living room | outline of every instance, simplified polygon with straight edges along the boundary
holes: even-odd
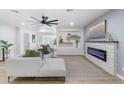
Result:
[[[124,71],[123,73],[124,68],[123,59],[123,40],[121,39],[123,36],[123,32],[120,30],[123,29],[123,20],[124,10],[98,9],[38,9],[7,9],[0,9],[0,32],[1,48],[0,57],[2,62],[0,62],[0,68],[2,72],[1,74],[0,83],[37,83],[81,83],[124,83],[123,79]],[[43,66],[40,68],[40,61]],[[37,70],[41,72],[39,74]],[[6,44],[8,47],[5,46],[5,42]],[[46,63],[50,63],[47,65]],[[36,69],[39,67],[40,69]]]

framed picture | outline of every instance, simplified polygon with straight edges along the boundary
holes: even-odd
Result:
[[[0,48],[0,62],[3,62],[5,60],[4,53],[4,49],[2,48]]]
[[[36,35],[34,34],[32,34],[32,43],[36,43]]]
[[[106,24],[107,26],[106,21],[105,19],[104,21],[100,22],[93,26],[89,29],[90,33],[89,34],[89,39],[105,39],[106,37]]]

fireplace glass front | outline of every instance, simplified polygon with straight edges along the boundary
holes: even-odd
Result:
[[[94,48],[88,47],[87,48],[87,53],[105,62],[107,61],[107,52],[104,50]]]

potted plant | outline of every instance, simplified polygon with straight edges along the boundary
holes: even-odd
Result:
[[[9,41],[0,40],[0,45],[3,49],[4,48],[5,53],[5,57],[8,58],[8,55],[10,51],[9,50],[9,46],[10,48],[13,44],[7,42]]]

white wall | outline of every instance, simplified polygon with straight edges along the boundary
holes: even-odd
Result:
[[[29,43],[30,47],[28,48],[33,49],[35,49],[37,46],[37,41],[36,43],[32,43],[32,34],[35,34],[36,36],[37,31],[32,30],[24,28],[20,28],[20,33],[17,33],[21,35],[19,35],[20,41],[19,39],[20,43],[20,55],[23,55],[25,53],[24,46],[24,36],[25,32],[27,34],[29,34],[29,41],[30,45]],[[37,40],[37,35],[36,37],[36,42]]]
[[[55,30],[60,31],[82,31],[83,29],[83,27],[73,26],[65,26],[67,27],[61,26],[63,27],[57,27],[57,29]]]
[[[60,55],[83,55],[84,53],[84,32],[82,27],[61,27],[57,28],[57,54]],[[66,37],[69,32],[71,35],[76,35],[81,36],[81,39],[79,44],[79,48],[73,47],[59,47],[59,41],[58,43],[59,39],[58,39],[60,34],[61,35],[63,36],[61,37]]]
[[[10,56],[15,56],[16,52],[16,27],[10,26],[5,24],[1,24],[0,22],[0,40],[4,40],[8,41],[8,42],[13,44],[13,46],[9,49],[11,49]]]

